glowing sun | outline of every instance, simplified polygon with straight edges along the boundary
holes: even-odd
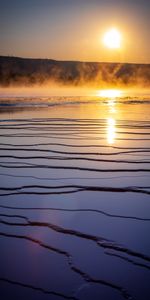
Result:
[[[103,42],[105,46],[111,49],[116,49],[121,47],[121,35],[119,31],[117,29],[113,28],[111,29],[107,32],[105,33],[103,38]]]

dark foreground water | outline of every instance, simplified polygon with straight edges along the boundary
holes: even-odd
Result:
[[[45,300],[73,299],[90,300],[117,300],[126,299],[149,300],[150,296],[150,149],[150,102],[148,97],[96,99],[66,97],[56,98],[5,98],[0,101],[0,269],[0,299]]]

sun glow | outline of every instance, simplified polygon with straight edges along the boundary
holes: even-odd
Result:
[[[122,93],[121,90],[115,89],[108,89],[106,90],[102,90],[98,91],[98,96],[106,98],[114,98],[121,97]]]
[[[111,49],[116,49],[121,47],[121,35],[119,31],[117,29],[113,28],[111,29],[107,32],[105,34],[103,38],[103,42],[105,46]]]

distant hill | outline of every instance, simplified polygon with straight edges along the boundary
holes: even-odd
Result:
[[[131,85],[141,85],[146,87],[150,87],[150,64],[117,63],[107,63],[89,62],[67,61],[59,61],[48,59],[33,59],[14,57],[4,56],[0,56],[0,86],[21,85],[26,85],[43,84],[47,83],[51,81],[58,82],[62,84],[78,85],[91,84],[98,85],[102,84],[114,85],[112,84]]]

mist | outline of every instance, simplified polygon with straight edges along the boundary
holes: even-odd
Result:
[[[64,95],[62,96],[77,95],[94,95],[98,89],[112,89],[114,88],[126,90],[149,90],[150,84],[150,64],[138,64],[116,63],[77,62],[75,61],[58,61],[46,59],[29,59],[10,57],[0,56],[0,92],[1,96],[5,95],[24,96],[22,95],[37,96],[55,96]]]

